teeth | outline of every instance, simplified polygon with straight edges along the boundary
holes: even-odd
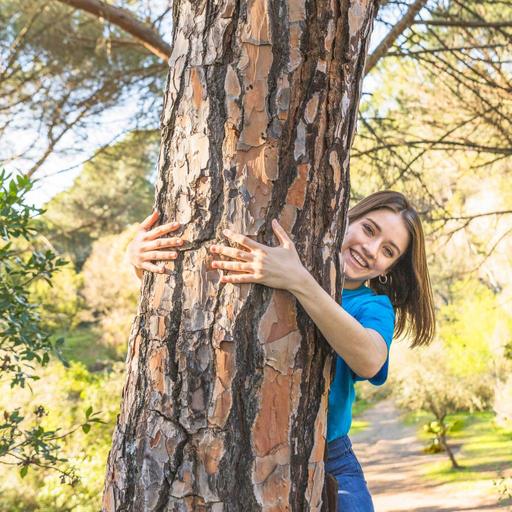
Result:
[[[365,267],[367,267],[367,264],[360,258],[358,254],[357,254],[353,251],[351,251],[351,253],[355,260],[361,265]]]

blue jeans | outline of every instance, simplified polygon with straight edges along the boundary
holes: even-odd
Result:
[[[338,485],[338,512],[374,512],[373,503],[364,476],[362,469],[353,451],[351,442],[346,435],[328,443],[328,459],[325,467],[326,471],[336,478]]]

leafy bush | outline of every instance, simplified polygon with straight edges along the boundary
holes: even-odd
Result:
[[[12,177],[3,171],[0,174],[0,229],[2,240],[0,244],[0,357],[2,394],[0,404],[4,408],[0,425],[0,462],[17,469],[20,478],[26,477],[31,466],[53,471],[54,475],[62,481],[76,482],[75,469],[60,452],[61,447],[71,433],[81,427],[88,431],[91,424],[99,421],[92,409],[81,415],[79,422],[65,430],[59,422],[47,421],[46,394],[35,406],[17,398],[32,392],[30,383],[39,379],[35,363],[41,368],[47,366],[52,352],[60,353],[52,343],[51,334],[41,316],[41,306],[30,293],[30,289],[40,280],[50,286],[55,273],[67,263],[48,250],[37,251],[37,232],[34,226],[33,217],[39,214],[40,210],[26,204],[26,195],[32,187],[30,180],[23,176]],[[38,382],[37,391],[42,390]],[[60,339],[55,345],[62,344]]]
[[[45,329],[41,320],[39,304],[30,301],[29,286],[40,279],[50,284],[54,273],[66,263],[50,251],[39,251],[34,249],[32,244],[37,237],[32,218],[42,212],[26,204],[25,197],[32,187],[30,180],[23,176],[10,177],[5,171],[0,171],[0,178],[0,364],[3,378],[10,378],[12,385],[24,386],[27,379],[33,378],[31,369],[34,362],[44,365],[48,363],[53,348],[49,331]]]
[[[110,448],[112,432],[118,412],[124,376],[122,363],[115,364],[112,370],[94,373],[88,371],[82,363],[73,362],[68,369],[58,362],[53,362],[40,372],[38,384],[33,390],[16,388],[12,390],[6,385],[0,388],[0,407],[6,407],[14,400],[24,411],[32,411],[23,422],[29,424],[42,401],[48,408],[42,422],[46,429],[74,430],[62,441],[59,453],[72,466],[78,468],[79,478],[71,485],[62,485],[59,474],[42,468],[36,472],[29,469],[24,479],[11,466],[0,466],[0,510],[27,512],[34,510],[50,512],[97,512],[101,507],[101,499],[107,455]],[[94,426],[94,436],[87,435],[83,428],[75,428],[90,410],[101,411],[102,423]]]

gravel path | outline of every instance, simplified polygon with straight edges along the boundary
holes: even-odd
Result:
[[[421,467],[428,463],[445,458],[443,454],[425,456],[422,452],[422,447],[415,437],[416,428],[402,424],[399,412],[390,400],[384,400],[357,418],[369,422],[369,427],[362,432],[351,437],[355,452],[363,467],[374,501],[376,512],[454,512],[458,511],[471,512],[501,512],[512,509],[511,504],[498,503],[498,495],[491,482],[483,484],[477,483],[469,485],[465,483],[435,484],[421,476]]]

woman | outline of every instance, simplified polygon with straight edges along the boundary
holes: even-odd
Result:
[[[268,247],[242,235],[225,230],[224,235],[244,249],[217,244],[210,247],[211,254],[225,258],[212,261],[212,267],[223,271],[222,282],[235,284],[255,283],[286,290],[294,295],[315,323],[337,354],[335,376],[329,394],[328,425],[328,459],[325,469],[337,478],[339,510],[350,512],[368,512],[374,510],[362,470],[352,450],[348,434],[351,423],[355,381],[368,379],[375,385],[382,385],[387,378],[389,349],[392,338],[407,335],[413,347],[430,343],[434,333],[434,310],[425,252],[424,236],[418,214],[402,194],[391,191],[382,191],[369,196],[349,210],[349,225],[341,248],[345,277],[341,307],[315,280],[302,264],[292,241],[275,219],[271,225],[280,245]],[[129,249],[131,260],[140,276],[143,269],[155,272],[164,271],[152,261],[175,259],[176,251],[160,250],[179,246],[183,242],[178,238],[158,238],[180,227],[174,223],[150,229],[158,217],[154,214],[141,225],[141,230]]]

